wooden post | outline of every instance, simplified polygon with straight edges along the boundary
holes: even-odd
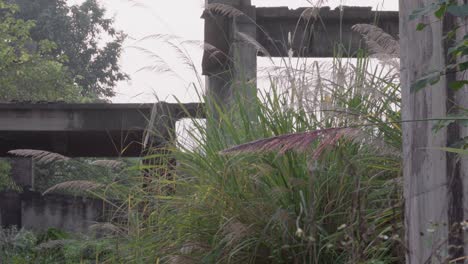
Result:
[[[439,149],[448,146],[467,135],[467,131],[456,123],[442,129],[437,133],[433,131],[434,121],[416,121],[403,123],[403,146],[406,242],[407,250],[407,263],[413,264],[430,263],[447,263],[451,260],[465,256],[468,251],[467,242],[463,238],[463,232],[459,223],[468,218],[468,177],[466,156],[461,158],[443,151]],[[440,23],[432,14],[413,20],[408,18],[415,9],[433,4],[434,0],[400,0],[401,79],[402,91],[402,115],[404,121],[443,118],[456,113],[456,104],[467,107],[468,101],[466,95],[468,91],[466,87],[455,93],[447,86],[457,78],[456,74],[443,75],[440,81],[417,92],[411,92],[410,88],[412,84],[432,71],[445,69],[446,65],[450,63],[446,57],[447,51],[451,44],[445,41],[444,36],[448,29],[453,29],[454,18],[448,16]],[[417,23],[429,24],[423,31],[416,31]],[[453,263],[465,263],[463,259]]]
[[[232,6],[245,14],[241,16],[223,16],[206,10],[203,16],[205,20],[205,42],[217,51],[205,51],[203,59],[203,74],[206,75],[207,97],[207,107],[214,113],[214,104],[229,110],[234,100],[235,93],[238,92],[242,100],[250,100],[256,97],[257,49],[242,36],[247,36],[255,40],[257,35],[257,29],[255,21],[256,11],[250,0],[206,0],[206,5],[215,4],[222,4]]]

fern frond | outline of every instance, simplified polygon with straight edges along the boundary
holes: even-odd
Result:
[[[26,157],[30,157],[34,159],[34,161],[40,164],[48,164],[59,161],[68,161],[70,158],[67,157],[57,153],[40,150],[28,149],[19,149],[15,150],[12,150],[7,153],[17,156]]]

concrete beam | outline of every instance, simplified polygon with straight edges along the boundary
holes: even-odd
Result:
[[[203,117],[203,105],[197,103],[181,105],[160,102],[156,104],[21,104],[0,104],[0,152],[0,156],[7,156],[8,151],[14,149],[38,149],[56,152],[72,157],[133,157],[142,155],[144,137],[148,131],[152,140],[151,145],[156,147],[159,143],[170,139],[172,131],[168,131],[176,121],[182,118],[191,116],[196,117]],[[151,119],[152,125],[148,126]]]
[[[399,30],[399,15],[398,11],[374,11],[369,7],[344,7],[342,11],[339,8],[332,10],[328,7],[324,7],[320,9],[317,16],[311,16],[312,9],[302,8],[292,10],[287,7],[268,7],[264,8],[256,8],[256,18],[259,29],[257,35],[257,41],[268,50],[271,56],[276,57],[287,57],[289,48],[288,43],[288,35],[291,31],[292,41],[292,48],[294,52],[294,56],[307,57],[333,57],[336,51],[336,44],[342,44],[345,52],[342,56],[349,57],[354,57],[358,49],[365,47],[362,37],[351,29],[353,25],[362,23],[375,24],[394,37],[398,38]]]

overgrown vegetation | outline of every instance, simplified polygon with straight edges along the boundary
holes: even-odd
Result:
[[[11,168],[9,162],[0,159],[0,192],[11,190],[16,190],[17,188],[14,183],[12,179],[10,174]]]
[[[399,152],[401,133],[399,126],[399,87],[390,75],[376,75],[376,71],[368,72],[369,60],[361,57],[355,66],[345,60],[337,59],[332,63],[333,74],[328,78],[322,77],[300,78],[312,73],[306,69],[295,73],[298,80],[315,79],[307,85],[296,83],[288,87],[300,87],[305,92],[316,93],[317,100],[312,103],[309,96],[297,97],[294,93],[273,89],[256,100],[254,118],[243,110],[250,109],[239,96],[233,112],[226,112],[220,107],[216,110],[220,120],[209,118],[204,122],[195,122],[199,148],[195,151],[187,149],[173,149],[174,153],[180,165],[176,174],[156,179],[144,190],[130,192],[132,204],[127,207],[130,225],[129,230],[140,230],[128,233],[126,261],[149,263],[159,259],[164,263],[394,263],[403,262],[401,197]],[[312,143],[317,134],[277,138],[269,142],[250,144],[247,150],[257,152],[234,155],[220,154],[221,151],[234,145],[258,139],[316,130],[321,130],[326,137],[319,137],[318,142]],[[345,129],[339,140],[336,131],[323,129],[355,126],[351,140],[351,130]],[[331,148],[322,152],[324,141]],[[272,142],[283,151],[274,151]],[[305,152],[294,151],[297,145]],[[143,212],[136,210],[145,204]],[[299,107],[298,100],[306,107]]]
[[[112,216],[108,223],[100,224],[101,236],[93,238],[92,242],[105,244],[105,250],[95,254],[93,259],[79,259],[84,263],[269,263],[403,263],[405,252],[402,229],[402,214],[400,96],[397,62],[393,59],[396,47],[381,46],[379,50],[386,51],[388,56],[377,56],[381,61],[372,59],[363,51],[354,59],[341,58],[339,52],[332,61],[326,63],[302,61],[295,62],[292,58],[285,58],[270,76],[270,89],[259,92],[258,97],[246,101],[240,92],[229,110],[217,104],[208,109],[206,120],[192,119],[194,129],[187,133],[197,147],[192,148],[174,143],[168,149],[170,154],[157,154],[143,158],[145,161],[126,170],[143,172],[128,179],[108,181],[105,186],[67,183],[55,186],[52,190],[69,188],[87,191],[107,201],[112,208]],[[373,27],[362,25],[356,29],[370,37],[383,34]],[[237,83],[237,91],[243,91],[251,83]],[[175,169],[167,166],[174,157],[178,161]],[[167,161],[151,165],[151,159]],[[179,49],[191,66],[191,59]],[[88,240],[83,239],[80,245],[86,245]],[[201,100],[215,102],[210,97]]]
[[[99,263],[97,260],[106,253],[108,245],[105,240],[97,240],[82,236],[72,235],[56,229],[52,228],[40,233],[36,233],[29,231],[23,229],[19,230],[13,227],[8,229],[0,229],[0,263],[11,264],[20,264],[29,263],[42,264],[57,263],[64,264],[87,263]]]
[[[113,28],[113,21],[104,17],[105,10],[98,5],[96,1],[89,0],[79,6],[68,6],[65,1],[23,1],[19,0],[11,1],[0,0],[0,47],[0,101],[54,101],[79,102],[96,101],[114,95],[113,89],[118,81],[127,80],[128,76],[122,72],[118,63],[125,35]],[[107,41],[103,40],[102,33],[107,33]]]
[[[402,232],[401,165],[400,157],[401,135],[399,124],[399,85],[392,69],[375,64],[363,55],[355,61],[336,57],[330,64],[301,64],[304,68],[284,67],[281,72],[288,72],[290,82],[279,87],[273,79],[271,90],[259,94],[253,105],[246,107],[240,94],[231,112],[217,106],[205,121],[193,120],[195,129],[190,133],[198,146],[195,150],[179,146],[171,146],[172,155],[157,158],[177,158],[178,165],[175,171],[160,165],[141,165],[130,169],[159,171],[157,175],[135,177],[126,182],[110,182],[103,191],[93,187],[92,191],[102,197],[112,197],[114,216],[106,225],[109,254],[100,255],[95,263],[359,263],[402,263],[404,255]],[[256,142],[220,153],[235,145],[276,136],[272,141]],[[247,113],[245,109],[255,109],[255,113]],[[322,74],[330,69],[331,75]],[[291,87],[298,89],[292,94]]]

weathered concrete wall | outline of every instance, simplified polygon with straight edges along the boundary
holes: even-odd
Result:
[[[56,194],[43,196],[39,193],[33,192],[27,192],[22,195],[21,209],[22,227],[30,230],[41,231],[46,230],[51,227],[57,228],[71,232],[87,232],[90,225],[94,224],[103,218],[103,210],[102,201],[87,198]]]
[[[55,194],[43,196],[40,193],[27,191],[21,194],[14,192],[4,192],[0,193],[0,225],[3,227],[17,226],[18,228],[22,227],[29,230],[40,231],[44,231],[52,227],[64,230],[70,232],[76,232],[85,233],[89,231],[89,226],[103,219],[103,202],[98,200],[80,197],[65,195]]]
[[[23,227],[30,230],[41,231],[53,227],[72,232],[87,232],[89,226],[102,219],[103,211],[103,202],[98,200],[66,195],[54,194],[43,196],[40,193],[31,191],[34,185],[33,162],[31,158],[7,158],[11,165],[11,176],[16,185],[21,188],[24,192],[6,191],[0,193],[0,226],[5,227],[16,226],[20,228]]]
[[[0,227],[6,227],[15,226],[20,227],[22,224],[21,219],[22,221],[21,212],[21,198],[19,193],[11,191],[6,192],[0,192]]]

